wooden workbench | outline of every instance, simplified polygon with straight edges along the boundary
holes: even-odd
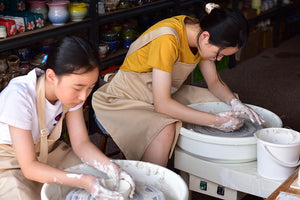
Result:
[[[298,174],[299,168],[297,168],[290,177],[279,186],[266,200],[275,200],[281,191],[284,192],[296,194],[299,194],[300,196],[300,189],[297,189],[290,187],[293,182],[298,179]]]

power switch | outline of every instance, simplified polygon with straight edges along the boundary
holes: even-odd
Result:
[[[207,189],[207,182],[203,181],[200,181],[200,189],[206,191]]]
[[[217,194],[224,196],[224,194],[225,190],[223,186],[218,186],[217,190]]]

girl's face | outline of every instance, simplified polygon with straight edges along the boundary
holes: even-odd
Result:
[[[219,61],[225,56],[227,56],[235,54],[239,49],[238,47],[227,47],[223,49],[220,48],[220,47],[210,44],[209,39],[209,33],[207,32],[203,32],[199,38],[198,45],[198,51],[202,58],[209,59],[207,60],[214,61]]]
[[[70,108],[74,107],[79,104],[86,100],[98,80],[98,76],[99,72],[98,68],[96,68],[91,71],[82,74],[80,71],[75,71],[75,74],[64,75],[60,77],[56,76],[56,80],[54,84],[55,90],[55,94],[56,98],[60,100],[64,105]]]

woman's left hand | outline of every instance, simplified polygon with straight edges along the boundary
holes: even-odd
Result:
[[[265,122],[262,117],[251,108],[242,103],[241,101],[237,99],[233,99],[233,101],[232,99],[230,103],[232,107],[233,112],[234,111],[238,111],[243,112],[249,116],[250,119],[254,124],[256,120],[260,125]]]

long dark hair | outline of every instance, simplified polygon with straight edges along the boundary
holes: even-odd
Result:
[[[60,76],[68,74],[71,74],[80,69],[85,69],[80,73],[85,73],[91,71],[95,68],[99,68],[99,71],[101,66],[98,53],[95,47],[94,47],[86,40],[80,37],[74,36],[67,36],[55,42],[51,45],[45,67],[46,69],[50,68],[54,71],[56,75]]]
[[[210,33],[210,37],[209,42],[213,45],[217,46],[223,49],[227,47],[236,47],[240,48],[246,45],[248,37],[248,23],[245,17],[239,12],[228,8],[222,7],[218,7],[213,9],[209,14],[205,12],[205,6],[207,2],[203,1],[200,6],[203,6],[203,10],[199,14],[199,20],[202,31],[206,31]]]

